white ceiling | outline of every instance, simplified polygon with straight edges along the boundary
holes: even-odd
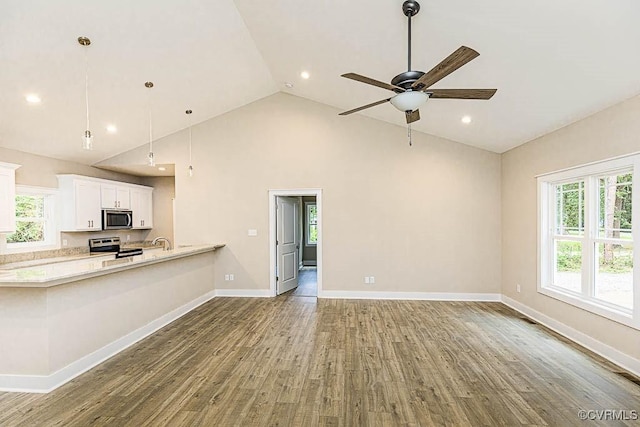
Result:
[[[391,96],[392,92],[339,77],[343,73],[354,72],[385,81],[406,70],[406,19],[401,11],[402,0],[215,0],[152,1],[0,0],[0,146],[91,164],[148,142],[148,92],[143,83],[151,79],[156,86],[151,90],[154,140],[189,126],[184,109],[193,109],[192,123],[200,122],[281,90],[346,110]],[[414,129],[500,153],[640,93],[640,24],[640,3],[634,0],[590,1],[564,0],[488,0],[481,2],[454,0],[422,0],[420,13],[413,19],[413,68],[426,72],[462,44],[478,50],[481,56],[434,85],[438,88],[498,88],[497,94],[489,101],[431,100],[421,108],[422,119],[413,125]],[[81,137],[85,129],[84,84],[85,49],[76,42],[77,36],[89,36],[90,96],[94,152],[81,150]],[[404,115],[388,103],[359,113],[404,126]],[[33,91],[44,99],[41,105],[27,105],[23,97]],[[119,132],[112,136],[104,129],[109,122],[117,125]],[[303,81],[298,73],[308,69],[312,78]],[[460,124],[462,115],[471,115],[471,125]],[[285,81],[295,84],[291,89],[284,87]]]

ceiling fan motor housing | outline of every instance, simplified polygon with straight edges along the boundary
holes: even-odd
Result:
[[[400,87],[406,90],[411,89],[412,84],[425,74],[424,72],[420,71],[406,71],[394,77],[391,82],[392,85]]]

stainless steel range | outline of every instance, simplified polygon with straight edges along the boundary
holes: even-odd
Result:
[[[141,248],[121,249],[121,242],[119,237],[109,237],[107,238],[89,239],[90,255],[105,254],[115,254],[115,258],[120,258],[143,254],[143,250]]]

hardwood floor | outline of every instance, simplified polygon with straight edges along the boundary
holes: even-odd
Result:
[[[291,296],[297,296],[316,297],[318,293],[317,280],[317,268],[308,266],[300,269],[298,279],[298,287],[294,288],[290,293]]]
[[[638,425],[636,421],[599,422],[579,420],[578,410],[640,410],[640,386],[615,373],[617,367],[535,324],[530,324],[501,303],[344,300],[332,300],[286,296],[260,299],[216,298],[71,382],[46,395],[11,393],[0,393],[0,426],[178,425],[227,426],[413,426],[622,425]]]

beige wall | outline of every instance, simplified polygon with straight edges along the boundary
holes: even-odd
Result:
[[[629,153],[640,151],[640,97],[636,97],[583,120],[505,153],[502,157],[502,293],[509,297],[621,351],[640,360],[640,331],[630,328],[549,297],[537,293],[537,190],[535,176],[541,174]],[[522,293],[516,293],[516,283],[521,284]]]
[[[178,173],[175,180],[176,202],[176,238],[179,243],[226,243],[216,262],[216,288],[269,289],[268,189],[322,188],[323,192],[323,285],[325,290],[430,292],[497,293],[500,289],[500,155],[416,132],[413,147],[407,145],[406,128],[359,116],[339,117],[337,109],[286,94],[279,93],[193,127],[194,178]],[[188,149],[186,131],[159,140],[153,146],[158,163],[176,163],[176,171],[186,170]],[[107,161],[112,165],[134,163],[147,148],[142,147]],[[363,285],[363,276],[377,276],[375,285]],[[230,272],[235,275],[235,282],[225,282],[222,277]],[[258,229],[258,237],[247,237],[247,229]]]
[[[56,174],[75,174],[132,183],[141,184],[142,178],[125,174],[108,171],[85,165],[73,162],[61,160],[3,148],[0,147],[0,162],[8,162],[22,165],[16,172],[16,185],[24,185],[57,188],[58,184]]]
[[[144,185],[150,186],[154,188],[153,195],[153,227],[146,236],[146,240],[151,240],[157,237],[167,237],[174,243],[173,216],[173,200],[175,196],[175,177],[149,177],[144,179]]]

